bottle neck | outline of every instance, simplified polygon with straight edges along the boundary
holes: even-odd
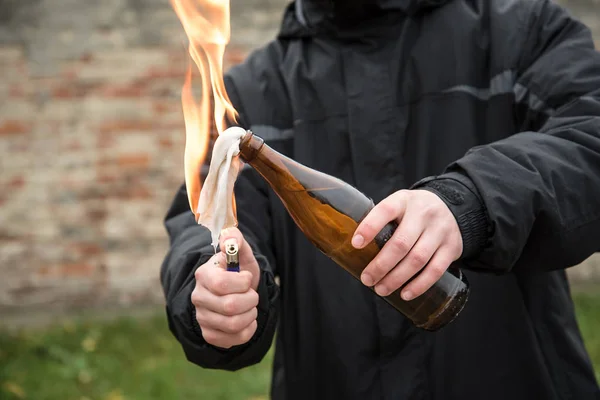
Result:
[[[261,137],[254,135],[250,130],[240,140],[240,158],[249,165],[265,179],[278,196],[287,198],[296,197],[302,192],[311,197],[317,199],[321,202],[330,204],[338,211],[348,216],[359,223],[373,206],[372,200],[347,183],[335,177],[313,169],[294,160],[272,149]]]
[[[297,181],[285,165],[286,157],[269,147],[260,136],[254,135],[251,131],[247,131],[240,141],[240,159],[253,167],[270,185],[279,194],[284,189],[288,189],[293,186],[297,189],[301,189],[296,182]],[[289,164],[294,162],[288,159]]]
[[[250,131],[248,130],[242,138],[240,142],[240,158],[245,162],[251,164],[255,159],[262,149],[264,145],[264,140],[261,138],[255,135]]]

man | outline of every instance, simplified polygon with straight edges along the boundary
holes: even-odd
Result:
[[[358,281],[320,253],[296,228],[267,184],[250,167],[243,170],[235,186],[239,226],[223,233],[222,240],[235,236],[240,243],[242,273],[224,272],[222,253],[213,257],[209,232],[195,223],[182,187],[165,219],[172,246],[161,269],[170,326],[190,361],[204,367],[234,370],[259,362],[268,350],[278,325],[272,387],[273,399],[426,399],[441,400],[600,399],[600,391],[579,333],[564,269],[580,262],[600,248],[600,54],[595,51],[588,29],[549,0],[392,0],[350,1],[298,0],[287,8],[278,38],[250,56],[245,63],[232,69],[226,78],[228,92],[241,117],[239,123],[264,138],[273,147],[300,162],[353,184],[379,204],[358,228],[355,246],[369,241],[386,222],[395,219],[400,225],[394,236]],[[466,272],[472,290],[468,304],[456,320],[436,333],[421,331],[367,288],[372,285],[383,296],[421,272],[402,292],[410,299],[425,291],[453,261]],[[273,281],[278,275],[281,289]]]

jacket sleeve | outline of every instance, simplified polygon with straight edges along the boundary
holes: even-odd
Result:
[[[245,238],[252,248],[261,270],[261,274],[258,289],[259,298],[257,324],[257,331],[248,343],[227,349],[218,348],[207,343],[203,338],[201,329],[195,317],[195,309],[191,302],[191,294],[195,286],[195,271],[214,254],[209,231],[204,227],[197,224],[189,207],[185,185],[178,191],[165,219],[165,224],[170,240],[170,247],[161,268],[161,280],[166,300],[166,310],[170,330],[180,343],[188,360],[205,368],[231,370],[237,370],[260,362],[270,348],[277,325],[279,287],[274,283],[275,261],[271,246],[271,224],[266,185],[251,168],[243,168],[236,182],[235,191],[237,210],[238,226]],[[230,97],[234,100],[234,94],[230,92]]]
[[[600,54],[596,51],[589,31],[583,24],[569,16],[564,9],[550,1],[533,1],[527,38],[523,49],[514,90],[516,103],[515,116],[521,132],[503,140],[471,149],[464,157],[451,164],[443,175],[426,179],[413,186],[434,191],[447,203],[457,218],[465,243],[464,266],[502,273],[515,268],[550,270],[573,266],[600,249]]]
[[[195,309],[191,302],[191,294],[195,286],[194,272],[214,254],[208,230],[195,222],[193,215],[189,209],[185,187],[182,187],[177,194],[166,218],[165,223],[170,239],[170,248],[161,267],[161,280],[166,300],[166,310],[170,330],[182,346],[188,360],[205,368],[235,370],[259,363],[270,348],[277,323],[278,288],[274,281],[271,258],[265,249],[268,245],[267,234],[268,230],[265,226],[264,212],[256,202],[251,208],[238,206],[239,211],[238,218],[243,226],[259,226],[258,233],[252,233],[246,229],[242,229],[245,238],[254,250],[261,272],[258,289],[259,299],[257,323],[257,332],[247,344],[226,349],[222,349],[206,343],[195,317]],[[237,186],[247,186],[244,178],[239,178]],[[264,243],[260,247],[255,243]],[[248,212],[242,211],[244,207]]]

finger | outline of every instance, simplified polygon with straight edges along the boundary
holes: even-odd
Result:
[[[432,230],[425,230],[413,247],[403,259],[396,265],[394,269],[381,280],[375,287],[375,292],[381,296],[386,296],[401,287],[424,268],[431,259],[444,240],[444,236],[439,232]]]
[[[398,191],[383,200],[373,208],[361,222],[356,230],[352,240],[352,245],[356,248],[362,248],[371,242],[388,222],[401,218],[404,213],[406,205],[406,196],[405,191]]]
[[[197,285],[199,284],[205,287],[205,282],[210,279],[210,275],[212,275],[216,269],[221,270],[225,270],[225,256],[221,253],[217,253],[211,257],[208,261],[198,267],[194,273],[195,278]]]
[[[226,262],[225,255],[220,252],[215,254],[208,260],[203,264],[198,267],[195,272],[195,277],[197,281],[201,281],[207,274],[211,274],[214,269],[226,270]]]
[[[367,286],[371,286],[375,285],[389,273],[408,254],[419,239],[425,228],[425,221],[421,218],[407,215],[402,221],[392,236],[377,255],[367,266],[363,271],[361,275],[361,281]]]
[[[449,247],[443,247],[438,249],[422,272],[402,290],[401,295],[403,299],[409,301],[423,294],[429,289],[441,278],[453,261],[452,252]]]
[[[232,227],[222,230],[219,240],[219,249],[225,249],[224,243],[229,239],[235,239],[238,245],[240,267],[244,266],[243,265],[256,262],[254,255],[250,246],[244,238],[242,234],[237,227]]]
[[[205,308],[216,313],[228,316],[232,316],[245,313],[258,305],[259,296],[257,292],[251,289],[244,293],[228,294],[229,295],[219,296],[214,294],[207,290],[194,290],[192,294],[192,303],[199,308]]]
[[[220,252],[213,256],[204,264],[199,267],[195,272],[196,282],[216,295],[223,295],[235,293],[245,293],[250,288],[253,277],[251,273],[247,271],[242,271],[238,274],[233,274],[226,271],[226,262],[224,254]]]
[[[208,328],[202,330],[202,334],[206,342],[214,346],[215,346],[227,349],[237,345],[240,345],[248,342],[253,336],[257,328],[257,323],[256,320],[240,332],[234,334],[230,334]]]
[[[211,268],[209,273],[206,274],[201,284],[212,293],[219,296],[237,293],[246,293],[251,287],[253,277],[251,273],[247,271],[241,271],[238,273],[232,273],[222,269],[220,268]]]
[[[223,332],[233,334],[240,332],[251,324],[257,317],[257,308],[253,307],[252,309],[244,313],[232,316],[227,316],[216,313],[206,309],[196,309],[196,318],[199,324],[202,329],[212,329]]]

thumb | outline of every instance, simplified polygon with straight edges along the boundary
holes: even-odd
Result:
[[[257,289],[260,276],[260,270],[252,249],[237,227],[232,227],[231,228],[227,228],[222,231],[219,240],[219,248],[223,253],[225,250],[225,242],[226,242],[232,239],[237,242],[240,268],[241,271],[248,271],[253,275],[252,284],[253,290]]]

